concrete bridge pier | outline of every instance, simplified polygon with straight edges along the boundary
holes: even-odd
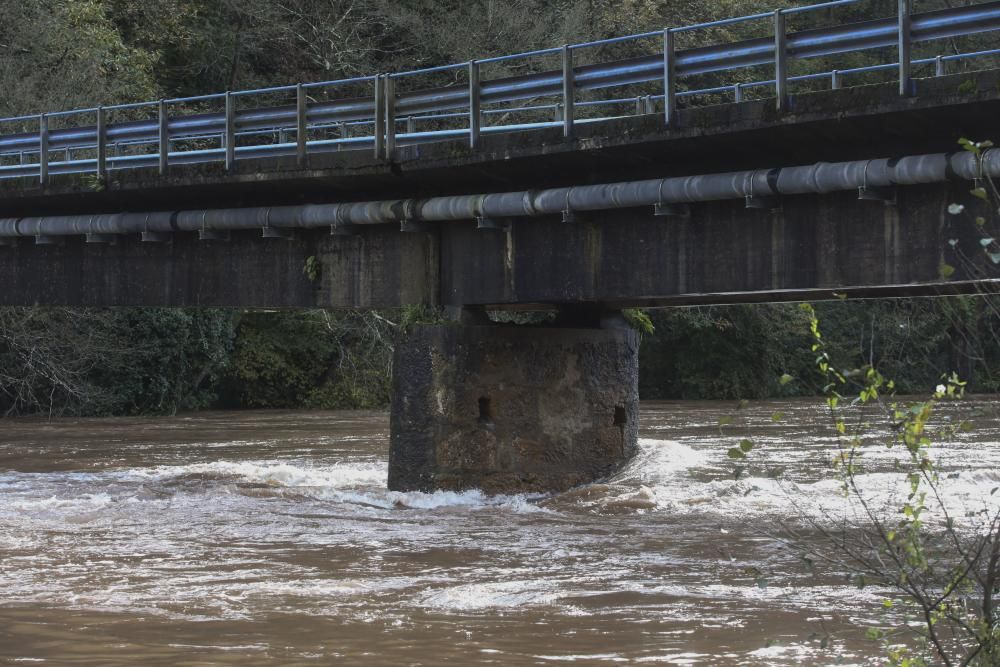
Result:
[[[604,318],[602,327],[581,328],[570,318],[570,326],[507,326],[485,322],[416,327],[395,349],[388,485],[391,490],[407,491],[460,490],[476,488],[494,494],[559,491],[607,477],[637,452],[638,412],[638,336],[620,317]]]

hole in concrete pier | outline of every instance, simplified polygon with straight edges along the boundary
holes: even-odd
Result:
[[[479,422],[485,424],[492,423],[493,417],[491,399],[487,397],[482,397],[478,399],[479,411]]]
[[[627,421],[627,414],[626,410],[624,406],[616,406],[614,412],[614,426],[625,426]]]

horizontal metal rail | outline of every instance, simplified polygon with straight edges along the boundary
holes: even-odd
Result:
[[[677,92],[677,97],[692,97],[717,94],[732,94],[737,102],[748,89],[775,86],[774,78]],[[843,76],[896,69],[898,64],[890,63],[788,77],[791,82],[827,79],[842,84]],[[307,142],[310,151],[318,152],[369,147],[374,142],[371,136],[343,137],[337,139],[315,140]],[[293,155],[295,144],[279,141],[269,145],[237,147],[236,152],[238,159]],[[428,132],[406,131],[396,136],[402,146],[465,136],[463,128]],[[644,102],[661,103],[665,97],[661,94],[576,102],[578,108],[609,106],[636,107]],[[223,150],[202,149],[169,153],[170,164],[192,164],[225,159]],[[157,164],[158,152],[141,155],[107,157],[108,169],[125,169]],[[85,173],[93,171],[96,164],[94,159],[74,159],[68,158],[62,161],[51,161],[51,174]],[[979,57],[1000,55],[1000,49],[973,52],[913,60],[913,65],[935,65],[938,70],[945,63]],[[558,103],[484,110],[483,117],[533,112],[553,113],[561,109]],[[463,112],[402,116],[396,122],[404,125],[466,117]],[[560,122],[521,123],[483,127],[484,133],[537,129],[560,126]],[[38,164],[34,163],[0,166],[0,178],[6,178],[37,175]],[[348,128],[373,125],[373,119],[311,125],[312,130],[337,130],[345,133]],[[237,137],[272,136],[291,131],[295,128],[283,127],[238,132]],[[186,134],[176,141],[221,141],[222,134]],[[0,152],[0,156],[34,157],[40,153],[36,147],[13,152]],[[117,140],[115,147],[133,147],[151,144],[153,140]],[[65,148],[67,155],[75,151],[97,150],[97,143]],[[576,122],[589,123],[624,117],[617,116],[581,119]],[[643,113],[649,113],[647,107],[640,107]]]
[[[893,17],[784,34],[784,16],[854,4],[861,0],[836,0],[784,10],[475,61],[474,68],[467,63],[444,65],[391,74],[196,96],[0,119],[0,178],[36,177],[44,182],[52,175],[157,167],[165,172],[173,165],[220,161],[230,167],[240,160],[356,149],[374,149],[381,159],[391,159],[396,148],[423,142],[465,139],[475,146],[479,134],[562,126],[569,137],[575,124],[622,117],[620,105],[632,103],[639,112],[651,113],[654,103],[670,107],[680,98],[732,93],[738,103],[749,89],[774,88],[781,110],[789,84],[829,78],[833,87],[841,87],[845,75],[898,69],[901,93],[908,91],[911,66],[935,63],[935,74],[943,74],[944,62],[999,54],[997,49],[788,76],[787,62],[896,47],[899,53],[909,54],[911,45],[1000,29],[1000,0],[911,15],[908,0],[899,0],[900,12]],[[670,35],[758,21],[771,21],[781,35],[673,51]],[[654,54],[578,66],[573,65],[572,52],[625,43],[642,43],[657,42]],[[737,71],[774,64],[775,78],[692,89],[681,88],[677,81],[703,74]],[[560,55],[563,67],[524,75],[487,79],[479,74],[487,64]],[[420,76],[444,73],[461,76],[465,69],[475,72],[475,82],[405,91],[402,85]],[[578,93],[645,84],[659,84],[662,92],[634,97],[581,100]],[[268,95],[277,105],[246,108],[248,99]],[[552,121],[525,121],[516,114],[550,112]],[[580,117],[583,109],[615,109],[610,117]],[[4,135],[3,126],[32,123],[37,129]],[[191,105],[225,104],[226,111],[191,111]],[[122,112],[148,115],[146,119],[113,120]],[[437,128],[417,132],[416,123],[437,123]],[[547,98],[558,101],[539,105],[532,101]],[[501,124],[487,125],[488,118],[501,118]],[[70,118],[84,122],[65,128]]]

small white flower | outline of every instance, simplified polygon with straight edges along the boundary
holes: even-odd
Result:
[[[948,206],[948,213],[954,215],[958,215],[964,211],[964,205],[955,203],[953,203]]]
[[[936,388],[936,392],[941,394],[945,393],[946,389],[945,385],[941,384],[938,384]]]

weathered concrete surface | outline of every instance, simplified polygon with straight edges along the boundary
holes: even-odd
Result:
[[[632,329],[587,329],[444,325],[418,327],[397,346],[394,369],[389,470],[390,490],[458,490],[476,488],[492,494],[562,490],[607,476],[636,453],[638,425],[638,338]]]
[[[862,201],[854,191],[783,197],[775,210],[747,209],[743,201],[722,201],[692,205],[690,218],[656,218],[648,208],[578,213],[579,223],[564,223],[554,216],[517,220],[507,230],[483,232],[470,225],[453,225],[442,236],[442,303],[493,304],[597,302],[612,306],[643,306],[832,298],[834,292],[846,292],[853,296],[899,296],[946,293],[963,280],[978,277],[965,270],[960,256],[984,258],[972,221],[973,215],[990,215],[983,203],[969,196],[969,181],[896,188],[896,202]],[[948,214],[948,204],[961,201],[967,208],[961,217]],[[940,270],[943,263],[959,268],[949,281],[942,281]],[[979,276],[997,276],[996,269],[987,265]]]
[[[960,256],[985,259],[972,218],[989,214],[983,202],[970,196],[968,181],[897,188],[895,204],[859,200],[855,191],[785,197],[773,211],[747,209],[742,200],[694,204],[688,218],[654,217],[652,207],[578,214],[578,223],[564,223],[554,216],[514,219],[506,230],[478,230],[474,221],[438,224],[425,232],[401,233],[395,225],[366,226],[353,237],[330,236],[325,230],[300,231],[293,240],[261,240],[259,230],[234,233],[230,242],[202,242],[191,232],[174,234],[172,243],[141,243],[137,238],[120,237],[115,245],[85,244],[81,237],[67,237],[62,246],[37,246],[27,238],[14,247],[0,247],[0,305],[135,306],[187,306],[385,308],[417,303],[450,306],[529,307],[533,304],[599,304],[616,307],[833,298],[835,292],[856,296],[897,296],[958,293],[992,288],[965,280],[998,275],[991,263],[969,272]],[[308,257],[316,257],[322,273],[314,283],[302,271]],[[967,209],[960,217],[947,213],[949,203],[963,202]],[[942,262],[958,268],[947,282],[940,278]]]
[[[436,238],[427,234],[402,234],[397,229],[383,226],[353,237],[332,236],[325,230],[298,230],[292,240],[262,239],[260,231],[233,232],[229,241],[200,241],[195,233],[176,233],[168,243],[143,243],[134,237],[119,237],[114,245],[85,243],[83,237],[66,237],[57,245],[36,245],[26,238],[13,247],[0,247],[0,305],[138,306],[233,307],[268,308],[390,308],[412,303],[437,304],[439,269]],[[304,270],[308,258],[317,260],[320,274],[313,281]]]

